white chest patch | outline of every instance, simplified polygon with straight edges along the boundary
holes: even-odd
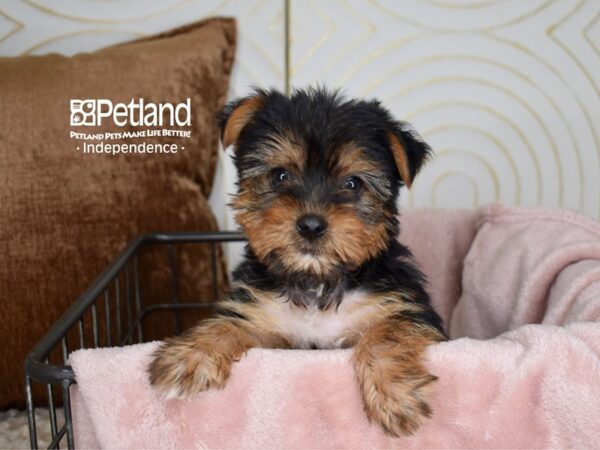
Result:
[[[366,301],[367,294],[360,290],[354,290],[346,293],[338,309],[332,308],[326,311],[320,311],[316,305],[307,308],[297,306],[282,299],[265,305],[264,311],[296,348],[310,349],[315,347],[320,348],[339,348],[350,344],[347,340],[350,335],[354,335],[367,325],[369,313],[373,312],[375,307]]]

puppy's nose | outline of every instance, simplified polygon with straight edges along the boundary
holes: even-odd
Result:
[[[327,227],[327,223],[324,217],[314,214],[307,214],[300,217],[296,223],[296,227],[300,235],[307,239],[311,241],[321,237],[324,233]]]

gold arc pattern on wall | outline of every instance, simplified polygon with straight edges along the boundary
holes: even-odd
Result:
[[[458,130],[469,131],[482,137],[482,142],[491,142],[494,147],[504,156],[512,172],[516,185],[514,203],[520,204],[521,200],[521,179],[519,178],[517,166],[511,156],[508,148],[495,136],[483,129],[469,125],[454,123],[447,123],[447,124],[424,130],[423,133],[424,136],[432,136],[440,132],[451,130]],[[459,149],[459,151],[468,153],[481,160],[482,165],[488,168],[492,171],[492,175],[496,189],[496,192],[500,193],[500,184],[497,176],[494,172],[490,163],[483,158],[483,156],[475,152],[475,150]],[[452,152],[453,150],[449,148],[438,148],[435,154],[440,154],[443,152]],[[495,199],[500,201],[500,198]]]
[[[122,19],[117,17],[108,19],[98,19],[98,18],[72,14],[60,11],[57,9],[46,6],[43,2],[35,0],[22,0],[22,1],[39,10],[47,14],[66,19],[76,21],[93,23],[94,24],[114,24],[148,20],[155,17],[163,16],[184,6],[193,2],[195,0],[178,0],[172,5],[165,7],[159,8],[159,10],[149,13],[144,9],[140,9],[141,15],[133,18]],[[118,8],[122,11],[124,4],[116,5],[113,7]],[[207,16],[211,15],[209,11]],[[89,11],[93,14],[93,11]],[[125,3],[121,1],[120,3]]]
[[[580,156],[579,146],[575,138],[569,122],[562,111],[551,97],[544,91],[537,86],[534,81],[521,72],[497,61],[479,56],[456,54],[445,54],[442,56],[432,56],[426,57],[403,64],[385,73],[370,83],[366,88],[362,89],[362,94],[368,96],[378,85],[400,73],[418,65],[429,62],[452,59],[457,60],[463,59],[486,62],[493,65],[507,69],[531,85],[532,90],[538,91],[552,106],[555,112],[561,116],[562,122],[566,127],[575,148],[575,156],[580,174],[582,171],[582,164]],[[363,61],[358,67],[352,70],[355,72],[366,65],[374,62],[380,57],[385,57],[385,54],[401,45],[405,45],[421,36],[415,38],[403,40],[400,45],[396,44],[390,45],[383,51],[377,52],[377,55],[371,55],[368,61]],[[522,104],[534,114],[538,123],[543,124],[541,117],[533,111],[534,110],[524,103],[508,89],[498,86],[502,90],[508,95]],[[552,148],[559,171],[561,166],[558,162],[558,149],[551,138]],[[583,201],[583,181],[580,177],[578,181],[580,185],[580,205]],[[344,76],[344,82],[338,83],[343,86],[352,77],[353,73],[349,73]],[[477,80],[473,78],[464,77],[462,80],[466,81],[470,79],[471,81],[492,84],[484,80]],[[418,88],[420,84],[416,84],[406,89],[404,93]],[[563,177],[559,173],[559,184],[563,185]],[[540,173],[539,164],[535,158],[536,162],[536,172]],[[533,145],[528,145],[528,149],[533,149]],[[562,195],[558,200],[562,204]],[[548,133],[547,127],[545,127],[547,135]],[[586,111],[583,107],[581,111]],[[394,97],[401,96],[399,94]]]
[[[449,76],[447,77],[441,77],[425,80],[406,87],[399,91],[391,95],[388,99],[391,103],[409,92],[422,88],[430,87],[438,83],[442,83],[446,81],[465,81],[474,84],[479,84],[499,91],[508,96],[530,113],[537,123],[543,130],[547,138],[551,144],[551,148],[556,168],[558,172],[558,183],[559,187],[563,185],[563,177],[558,148],[553,140],[549,129],[537,112],[528,104],[515,95],[509,90],[498,84],[493,83],[486,80],[473,77],[455,77]],[[559,204],[562,204],[562,190],[558,190]],[[538,164],[536,156],[532,159]],[[539,167],[535,172],[542,172]]]
[[[550,144],[555,167],[558,172],[558,180],[549,179],[548,174],[544,173],[544,182],[558,184],[556,204],[560,206],[565,203],[564,195],[567,181],[563,166],[564,158],[572,158],[577,169],[574,173],[570,169],[568,183],[577,185],[578,199],[569,201],[569,207],[577,207],[590,215],[597,217],[600,215],[600,201],[597,187],[590,173],[599,177],[600,173],[598,159],[599,146],[597,141],[598,125],[593,123],[589,106],[585,104],[584,100],[572,87],[572,80],[568,76],[569,70],[558,70],[544,55],[535,53],[517,40],[513,41],[505,37],[493,34],[494,30],[524,22],[534,18],[556,4],[561,3],[566,12],[560,17],[554,17],[548,26],[553,42],[560,39],[554,35],[554,30],[558,29],[572,17],[575,10],[580,9],[584,4],[590,5],[589,1],[575,2],[546,1],[544,2],[520,2],[518,6],[523,6],[531,9],[523,14],[516,14],[510,20],[506,20],[491,27],[480,27],[474,31],[469,29],[470,36],[484,36],[511,47],[516,50],[527,54],[541,64],[562,82],[562,89],[569,90],[572,100],[577,104],[580,114],[584,117],[585,123],[574,122],[557,102],[555,98],[538,85],[538,83],[527,76],[525,71],[520,66],[510,67],[504,64],[504,69],[510,69],[519,77],[545,98],[554,114],[560,118],[559,125],[563,127],[567,135],[562,139],[570,141],[568,145],[559,147],[551,131],[556,123],[551,124],[544,122],[548,115],[542,111],[538,112],[526,103],[526,99],[519,99],[511,90],[512,86],[504,86],[499,83],[498,88],[503,89],[504,93],[520,103],[534,116],[537,123],[543,130]],[[392,42],[388,38],[388,43],[378,48],[369,48],[366,58],[363,54],[353,56],[355,63],[344,67],[350,66],[350,72],[346,72],[341,78],[329,77],[335,80],[334,85],[347,86],[360,78],[354,76],[375,61],[379,63],[387,58],[394,61],[390,54],[391,50],[401,48],[411,41],[443,32],[461,34],[466,31],[459,26],[433,27],[405,15],[403,10],[401,14],[389,7],[396,4],[388,1],[388,5],[382,5],[382,1],[370,2],[375,7],[382,9],[398,18],[399,22],[407,23],[425,30]],[[514,121],[513,125],[526,143],[528,149],[533,156],[536,146],[530,142],[526,131],[514,126]],[[589,133],[594,139],[593,145],[582,145],[576,137],[582,130],[584,126],[582,134]],[[401,72],[394,63],[388,64],[372,64],[379,70],[373,70],[379,75],[390,67],[396,69],[393,74]],[[393,90],[377,91],[377,97],[382,98],[385,103],[394,106],[394,102],[389,100]],[[590,29],[600,13],[592,14],[592,20],[575,33],[585,34]],[[322,2],[295,2],[298,9],[307,4],[312,8],[317,9],[324,5]],[[462,4],[442,5],[437,2],[428,2],[438,6],[451,7],[458,10],[462,8]],[[542,180],[541,168],[536,158],[536,180]],[[487,2],[477,5],[483,8],[492,5],[496,5],[503,2]],[[415,83],[411,88],[405,88],[403,93],[408,93],[415,89],[420,89],[419,85]],[[366,22],[373,26],[368,19],[369,14],[362,14],[361,24]],[[297,65],[295,69],[303,83],[302,67]],[[361,94],[365,94],[364,83],[355,87]],[[586,72],[587,79],[590,75],[582,64],[576,64],[581,71]],[[401,61],[406,65],[416,64],[413,60],[405,59]],[[367,8],[362,8],[357,2],[353,2],[357,9],[364,13]],[[314,48],[309,51],[314,58],[318,53]],[[485,106],[489,111],[494,109],[494,104],[489,104]],[[488,80],[477,80],[470,78],[473,82],[484,83]],[[324,43],[319,39],[318,44],[319,48],[323,47]],[[445,53],[437,58],[448,58],[447,53]],[[569,52],[573,59],[577,59],[574,52]],[[598,95],[592,97],[598,104]],[[503,65],[496,61],[489,62],[498,65]],[[331,27],[329,20],[324,26]],[[318,27],[312,27],[317,29],[313,32],[318,35]],[[346,48],[341,48],[340,52],[345,52]],[[405,8],[413,11],[417,8]],[[591,5],[598,10],[598,5]],[[353,48],[358,45],[353,41]],[[561,42],[562,47],[568,46]],[[591,38],[586,34],[586,40]],[[460,55],[464,58],[470,55]],[[515,8],[516,13],[520,8]],[[325,61],[329,58],[321,58]],[[587,169],[587,175],[583,172]],[[435,59],[436,55],[430,58]]]
[[[21,22],[15,19],[6,13],[0,10],[0,16],[12,25],[11,29],[5,32],[0,37],[0,43],[10,38],[14,34],[18,32],[26,26]]]
[[[478,190],[477,190],[475,181],[473,180],[471,176],[459,171],[449,170],[444,172],[435,179],[430,192],[430,206],[433,207],[444,206],[438,204],[437,199],[437,194],[440,183],[441,184],[448,178],[452,176],[456,176],[461,178],[467,180],[471,187],[473,194],[473,202],[470,206],[474,208],[480,205],[479,194]]]
[[[519,137],[521,142],[527,147],[528,154],[532,159],[534,163],[536,186],[536,194],[537,202],[541,203],[542,198],[541,171],[540,165],[536,160],[535,150],[521,129],[512,121],[507,117],[495,110],[482,103],[478,103],[475,101],[455,101],[453,102],[440,102],[427,105],[417,110],[407,113],[405,116],[408,121],[422,113],[447,106],[462,106],[474,108],[493,116],[509,128]],[[477,128],[477,130],[494,142],[498,141],[498,145],[506,151],[506,157],[514,173],[517,169],[517,165],[513,158],[505,145],[500,143],[499,139],[494,137],[490,132]],[[519,189],[519,195],[518,204],[520,204],[521,194],[521,190]],[[468,125],[461,124],[460,127],[468,127]],[[519,182],[518,176],[515,180]],[[454,125],[458,128],[460,125]]]

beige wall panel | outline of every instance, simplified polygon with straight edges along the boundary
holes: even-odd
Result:
[[[404,194],[402,204],[421,206],[470,207],[497,200],[519,205],[540,205],[576,209],[596,218],[600,216],[600,1],[549,0],[470,1],[350,0],[331,1],[291,0],[291,81],[293,86],[321,83],[340,88],[352,95],[379,98],[401,119],[410,121],[436,151],[436,157],[421,173],[412,192]]]

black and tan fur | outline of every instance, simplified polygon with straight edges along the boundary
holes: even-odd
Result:
[[[395,121],[377,101],[348,100],[324,89],[295,91],[289,98],[276,91],[260,91],[227,106],[222,119],[224,146],[234,145],[239,184],[232,205],[249,241],[244,260],[234,272],[232,289],[227,299],[221,302],[216,316],[179,337],[171,338],[157,350],[149,369],[151,383],[159,390],[176,397],[186,397],[208,388],[224,386],[232,365],[250,348],[331,348],[354,347],[353,361],[368,417],[381,424],[390,435],[411,434],[431,411],[425,400],[425,387],[435,379],[422,365],[425,347],[445,339],[441,320],[433,310],[424,287],[424,277],[412,263],[410,251],[397,241],[399,226],[397,218],[397,198],[402,185],[410,186],[417,172],[430,153],[429,147],[404,123]]]

